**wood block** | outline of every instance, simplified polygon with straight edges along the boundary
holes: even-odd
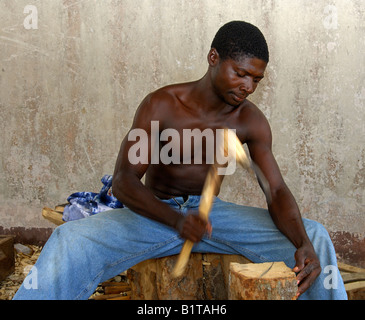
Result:
[[[204,299],[211,300],[228,300],[229,276],[229,266],[231,262],[237,262],[242,264],[253,263],[246,258],[242,256],[237,255],[217,254],[207,253],[202,255],[203,260],[204,292]]]
[[[14,272],[15,268],[14,246],[14,238],[11,236],[6,236],[0,235],[0,281],[4,280],[7,276],[13,272]]]
[[[171,274],[177,259],[177,255],[156,259],[147,260],[138,264],[127,271],[127,274],[131,288],[131,300],[196,300],[217,299],[222,300],[228,298],[228,269],[229,261],[239,261],[242,263],[250,263],[249,259],[236,255],[228,255],[210,254],[192,253],[183,276],[174,279]]]
[[[192,254],[186,267],[185,276],[173,279],[175,278],[170,276],[178,256],[176,255],[169,257],[148,260],[141,263],[128,270],[127,274],[132,290],[131,298],[134,300],[188,300],[203,299],[203,293],[201,284],[203,276],[201,265],[201,256]]]
[[[66,203],[67,204],[62,204],[58,205],[55,207],[55,211],[62,213],[63,213],[65,208],[68,204]]]
[[[66,222],[62,220],[63,214],[62,216],[62,212],[57,211],[47,207],[44,207],[42,210],[42,215],[44,218],[57,225],[61,225]]]
[[[230,269],[229,294],[229,300],[295,300],[298,288],[295,273],[282,262],[268,262],[270,263],[254,264],[246,264],[242,265],[238,263],[230,263]]]

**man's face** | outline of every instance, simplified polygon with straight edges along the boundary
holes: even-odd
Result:
[[[223,101],[233,106],[238,106],[251,94],[256,90],[258,84],[263,77],[267,64],[265,61],[257,58],[245,56],[235,60],[229,59],[218,62],[215,66],[213,72],[213,86],[216,93]]]

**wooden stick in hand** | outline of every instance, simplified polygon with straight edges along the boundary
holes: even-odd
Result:
[[[208,221],[209,215],[212,205],[219,179],[218,179],[216,166],[212,165],[209,171],[203,188],[202,195],[199,207],[199,216],[204,220]],[[191,240],[186,240],[183,246],[177,261],[172,272],[172,277],[178,277],[182,275],[185,269],[188,262],[191,251],[194,244]]]
[[[244,168],[251,172],[255,173],[263,189],[268,201],[270,201],[270,189],[266,179],[260,170],[256,165],[252,164],[243,147],[241,142],[237,136],[229,134],[229,129],[225,129],[224,132],[223,142],[220,151],[232,158],[227,161],[236,161]],[[217,170],[218,166],[216,162],[209,169],[203,188],[201,200],[199,207],[199,214],[204,220],[208,221],[209,214],[211,209],[214,197],[221,181],[218,177]],[[172,277],[178,277],[182,275],[188,262],[190,254],[194,244],[191,240],[186,240],[183,246],[175,266],[172,272]]]

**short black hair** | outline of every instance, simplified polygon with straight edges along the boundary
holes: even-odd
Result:
[[[265,38],[260,30],[255,26],[249,23],[242,21],[231,21],[222,26],[218,31],[215,36],[212,43],[211,48],[215,48],[219,54],[220,58],[224,60],[231,58],[231,59],[236,60],[245,56],[258,58],[266,62],[269,62],[269,50]]]

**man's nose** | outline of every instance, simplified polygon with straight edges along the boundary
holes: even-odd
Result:
[[[245,92],[249,94],[252,94],[255,90],[255,85],[252,78],[247,77],[242,83],[239,89],[240,89],[241,92]]]

